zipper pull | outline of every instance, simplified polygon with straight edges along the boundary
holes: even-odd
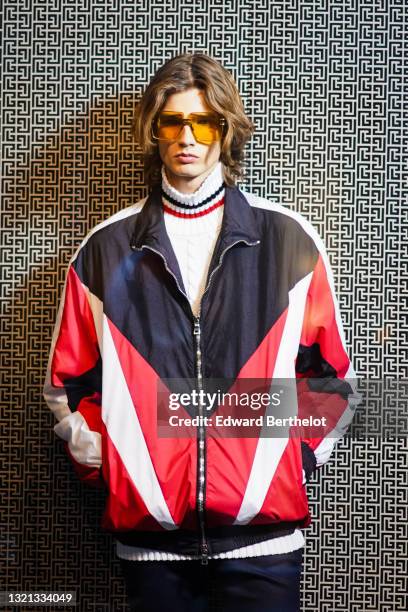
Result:
[[[201,549],[201,564],[204,565],[208,565],[208,557],[209,555],[208,548],[207,544],[203,543],[202,542]]]
[[[193,334],[196,335],[200,335],[200,327],[199,318],[197,317],[195,317],[194,322],[194,329]]]

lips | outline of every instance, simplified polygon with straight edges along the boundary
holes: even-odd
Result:
[[[176,156],[177,159],[182,162],[192,162],[196,160],[197,158],[197,156],[189,154],[180,154]]]

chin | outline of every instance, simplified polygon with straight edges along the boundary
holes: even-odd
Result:
[[[175,170],[172,169],[173,174],[183,176],[190,176],[202,174],[205,170],[204,170],[197,164],[183,164],[174,169]]]

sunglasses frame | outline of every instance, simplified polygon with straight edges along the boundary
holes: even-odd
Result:
[[[211,144],[220,140],[221,140],[224,133],[224,128],[226,125],[226,120],[221,116],[214,112],[195,112],[191,113],[184,119],[183,113],[174,111],[161,111],[153,123],[152,135],[152,139],[167,142],[171,142],[177,140],[179,137],[181,132],[185,125],[189,125],[194,137],[196,141],[202,144]],[[208,116],[218,117],[217,118],[221,127],[221,138],[209,142],[209,141],[198,140],[194,132],[192,116],[193,118],[195,116],[203,117]],[[155,130],[158,126],[160,115],[175,116],[179,117],[182,122],[180,129],[176,137],[172,139],[166,139],[157,137],[154,133]]]

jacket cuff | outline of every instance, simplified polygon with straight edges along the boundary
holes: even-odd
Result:
[[[308,482],[312,474],[315,471],[317,462],[315,455],[313,451],[307,443],[301,440],[302,461],[304,472],[305,470],[306,482]]]

